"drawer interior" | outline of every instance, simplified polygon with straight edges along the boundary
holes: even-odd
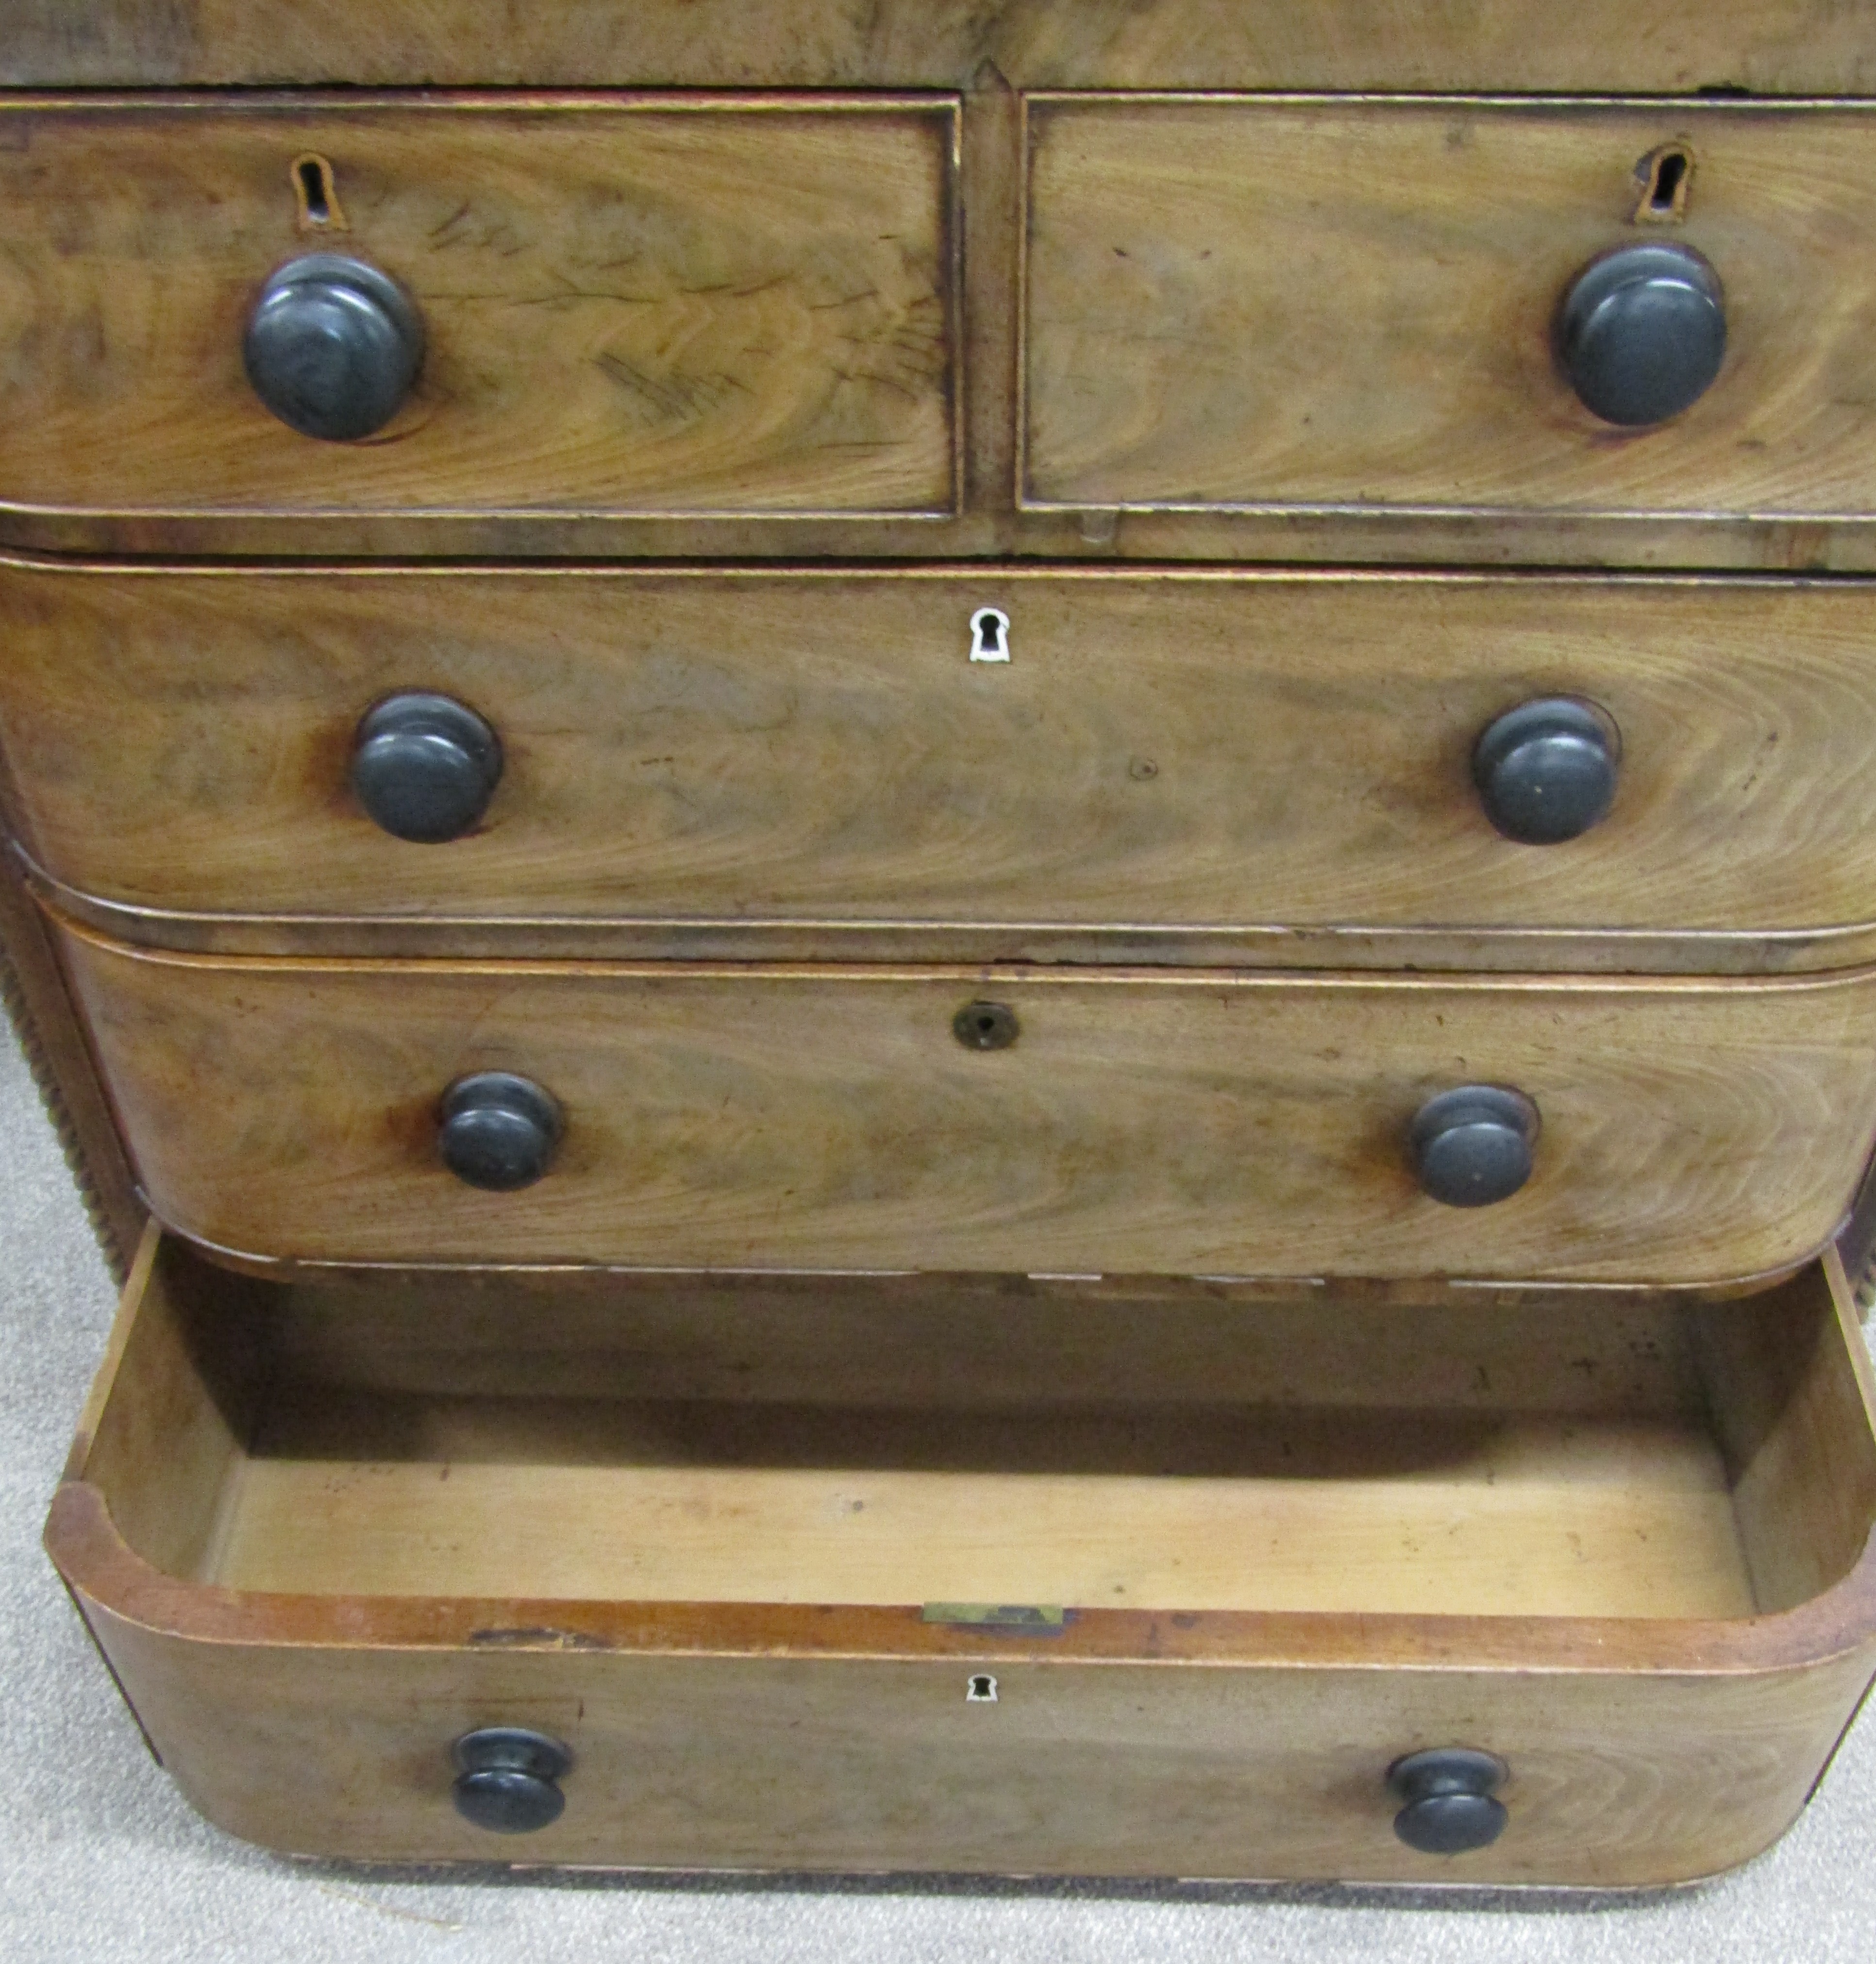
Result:
[[[1876,1520],[1876,1462],[1855,1334],[1818,1266],[1757,1295],[1705,1303],[1638,1292],[1477,1292],[1416,1302],[1396,1292],[1037,1279],[641,1278],[415,1273],[282,1285],[219,1269],[169,1238],[146,1250],[73,1472],[100,1487],[120,1531],[147,1562],[184,1581],[307,1595],[886,1604],[987,1603],[1092,1608],[1730,1619],[1794,1606],[1847,1573]]]

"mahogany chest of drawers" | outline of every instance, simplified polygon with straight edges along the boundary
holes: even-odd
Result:
[[[1875,1241],[1876,486],[1876,22],[1824,0],[1730,0],[1640,24],[1627,5],[942,0],[582,0],[520,16],[476,1],[25,0],[0,43],[0,901],[11,1006],[127,1288],[46,1540],[152,1746],[211,1820],[276,1848],[364,1859],[1642,1885],[1712,1873],[1789,1824],[1876,1674],[1876,1418],[1852,1297]]]

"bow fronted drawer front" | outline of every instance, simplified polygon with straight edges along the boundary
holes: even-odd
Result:
[[[1876,598],[1850,582],[1029,570],[835,570],[68,569],[0,564],[0,748],[13,774],[21,846],[66,907],[129,939],[243,952],[978,960],[1700,972],[1846,967],[1876,956],[1876,785],[1865,724],[1876,679]],[[1000,621],[1001,662],[971,658],[984,620]]]
[[[208,1244],[257,1256],[330,1262],[586,1263],[655,1267],[1441,1276],[1714,1284],[1777,1272],[1813,1255],[1844,1218],[1876,1134],[1876,971],[1772,983],[1297,976],[1237,971],[242,960],[152,954],[66,929],[62,948],[146,1192],[165,1222]]]

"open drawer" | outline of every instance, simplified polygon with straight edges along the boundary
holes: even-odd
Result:
[[[1455,1290],[1404,1313],[1397,1292],[1004,1280],[346,1276],[284,1287],[226,1272],[152,1229],[51,1516],[47,1544],[155,1746],[194,1804],[226,1829],[285,1850],[353,1858],[1646,1885],[1714,1872],[1762,1848],[1796,1815],[1876,1669],[1876,1465],[1865,1359],[1835,1253],[1773,1290],[1731,1300]],[[1490,1790],[1429,1796],[1390,1772],[1407,1756],[1458,1748]],[[461,1742],[502,1728],[541,1735],[492,1770]],[[1484,1837],[1450,1856],[1408,1844]]]

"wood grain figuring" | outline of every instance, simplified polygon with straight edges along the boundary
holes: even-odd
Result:
[[[516,1551],[509,1583],[556,1558],[616,1571],[622,1546],[543,1555],[542,1544],[583,1539],[579,1511],[539,1532],[549,1484],[714,1468],[752,1495],[786,1466],[800,1409],[711,1405],[609,1406],[543,1452],[566,1406],[512,1390],[476,1401],[374,1397],[303,1372],[291,1340],[248,1381],[266,1388],[242,1481],[251,1510],[275,1477],[326,1482],[270,1523],[234,1499],[220,1562],[240,1548],[288,1590],[231,1588],[152,1568],[111,1526],[147,1484],[194,1510],[228,1476],[199,1460],[182,1476],[137,1407],[188,1396],[187,1358],[214,1358],[217,1324],[279,1338],[300,1292],[230,1277],[200,1296],[200,1262],[168,1242],[139,1271],[100,1386],[97,1437],[55,1502],[48,1541],[184,1791],[220,1825],[281,1848],[388,1859],[486,1859],[491,1846],[450,1808],[448,1743],[478,1723],[539,1725],[573,1747],[566,1814],[525,1850],[548,1862],[1645,1884],[1705,1874],[1755,1853],[1794,1815],[1869,1677],[1876,1605],[1867,1558],[1785,1613],[1660,1614],[1700,1571],[1692,1545],[1656,1541],[1625,1584],[1613,1548],[1574,1563],[1629,1615],[1266,1613],[1086,1606],[1050,1638],[923,1622],[916,1606],[534,1599],[514,1594],[415,1593],[447,1538],[476,1564],[491,1541]],[[1279,1474],[1283,1427],[1305,1423],[1323,1384],[1309,1360],[1336,1302],[1300,1321],[1278,1303],[1241,1306],[1246,1333],[1276,1362],[1294,1335],[1296,1380],[1271,1407],[1193,1412],[1177,1436],[1148,1405],[1127,1439],[1111,1405],[1055,1412],[1041,1430],[970,1419],[948,1434],[941,1389],[913,1426],[821,1414],[809,1459],[865,1479],[916,1461],[974,1500],[900,1548],[900,1568],[963,1556],[964,1520],[985,1530],[966,1572],[981,1574],[1033,1532],[1025,1507],[1065,1452],[1111,1475],[1138,1461],[1132,1497],[1218,1497],[1195,1468],[1288,1497],[1307,1484]],[[1663,1504],[1682,1464],[1660,1422],[1665,1387],[1631,1373],[1635,1327],[1567,1359],[1540,1308],[1506,1312],[1582,1421],[1550,1436],[1576,1507]],[[1876,1452],[1848,1342],[1829,1280],[1814,1268],[1756,1305],[1765,1341],[1813,1359],[1788,1401],[1759,1401],[1764,1419],[1791,1439],[1794,1484],[1754,1532],[1789,1533],[1811,1509],[1827,1458],[1864,1493]],[[1467,1358],[1475,1317],[1417,1318],[1419,1363],[1403,1361],[1395,1412],[1340,1420],[1333,1500],[1377,1522],[1429,1497],[1426,1468],[1398,1458],[1416,1412],[1474,1426],[1493,1402]],[[1464,1739],[1506,1757],[1511,1825],[1495,1847],[1448,1863],[1415,1855],[1393,1837],[1384,1770],[1400,1752]],[[1290,1542],[1297,1576],[1358,1602],[1444,1571],[1449,1556],[1426,1543],[1352,1567],[1334,1537]],[[378,1305],[395,1308],[411,1285],[397,1277],[354,1284],[346,1319],[367,1375]],[[1686,1409],[1682,1436],[1717,1438],[1740,1381],[1723,1373]],[[750,1537],[758,1523],[724,1510],[676,1524],[678,1545]],[[1012,1328],[1073,1340],[1047,1295],[1012,1307]],[[1089,1513],[1092,1541],[1150,1561],[1121,1516]],[[386,1558],[419,1516],[432,1542],[412,1570]],[[999,1683],[994,1706],[967,1704],[966,1679],[987,1668]],[[821,1552],[809,1571],[831,1584],[862,1571]],[[320,1593],[376,1572],[394,1594]],[[1716,1313],[1654,1302],[1664,1330]],[[439,1300],[431,1334],[446,1349],[457,1320]],[[276,1451],[293,1445],[334,1455],[296,1468]],[[638,1323],[654,1365],[675,1340]],[[822,1284],[859,1306],[880,1284]],[[866,1515],[812,1524],[824,1545]],[[229,1396],[197,1379],[196,1404],[223,1410]],[[1511,1417],[1502,1436],[1536,1444],[1535,1424]],[[1359,1301],[1342,1341],[1377,1327]],[[1317,1408],[1319,1452],[1337,1430]],[[624,1283],[626,1311],[653,1285]]]
[[[1647,91],[1743,87],[1758,93],[1868,93],[1876,85],[1876,49],[1867,20],[1837,0],[1724,0],[1639,18],[1622,0],[1590,0],[1565,12],[1511,0],[877,0],[863,10],[828,0],[576,0],[521,13],[495,0],[402,0],[395,8],[335,0],[316,8],[273,0],[13,0],[0,56],[0,84],[44,86],[281,83],[851,87],[963,86],[988,61],[1018,87]]]
[[[1876,952],[1876,788],[1863,733],[1876,657],[1876,611],[1862,589],[1826,583],[1255,575],[283,572],[56,570],[22,562],[0,569],[0,743],[15,788],[15,830],[34,862],[135,939],[392,953],[529,952],[1175,961],[1728,971],[1844,965]],[[493,807],[475,835],[442,847],[400,842],[370,823],[348,788],[352,733],[372,703],[407,688],[439,690],[473,706],[499,733],[505,769]],[[1609,819],[1578,842],[1538,849],[1501,838],[1483,814],[1469,762],[1479,732],[1506,708],[1546,693],[1594,699],[1623,733],[1621,788]],[[1009,615],[1015,659],[1005,666],[969,663],[969,619],[983,605]]]
[[[941,100],[681,101],[614,98],[463,101],[333,106],[305,99],[0,104],[0,195],[8,212],[8,251],[0,269],[0,409],[9,429],[0,499],[17,512],[370,515],[373,512],[946,515],[955,505],[952,178],[956,104]],[[415,396],[382,435],[361,444],[322,444],[277,423],[249,390],[241,364],[245,321],[263,279],[284,260],[336,245],[399,280],[423,313],[428,347]],[[329,159],[349,229],[329,239],[299,227],[291,165],[309,152]]]
[[[1792,1266],[1829,1238],[1848,1209],[1875,1129],[1876,973],[1821,983],[1616,985],[1076,971],[918,971],[242,961],[144,955],[67,929],[62,945],[146,1191],[168,1225],[245,1254],[316,1261],[593,1263],[636,1266],[1465,1276],[1607,1282],[1717,1282]],[[1520,1195],[1490,1208],[1451,1210],[1419,1192],[1404,1146],[1411,1115],[1434,1093],[1465,1081],[1518,1085],[1543,1115],[1535,1175]],[[457,1076],[488,1068],[523,1072],[562,1101],[568,1130],[553,1170],[535,1188],[499,1198],[458,1185],[436,1158],[436,1101]],[[1010,1051],[967,1051],[951,1035],[955,1011],[986,996],[1014,1009],[1022,1034]]]
[[[1876,124],[1861,106],[1784,110],[1765,105],[1169,101],[1117,103],[1106,98],[1034,104],[1026,279],[1026,500],[1041,505],[1300,508],[1495,513],[1865,515],[1876,505],[1871,402],[1876,400],[1876,193],[1871,187]],[[1730,346],[1717,383],[1685,415],[1657,430],[1618,432],[1578,404],[1551,353],[1552,322],[1563,291],[1592,256],[1633,238],[1636,162],[1666,140],[1684,140],[1695,156],[1686,222],[1671,235],[1709,258],[1724,286]]]

